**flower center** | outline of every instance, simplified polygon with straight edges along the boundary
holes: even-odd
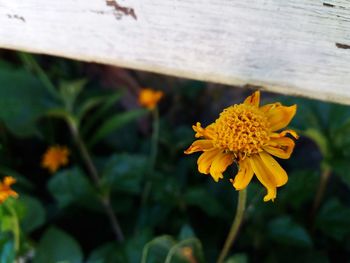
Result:
[[[223,150],[232,152],[240,159],[244,159],[245,157],[262,151],[261,147],[269,140],[269,134],[268,130],[269,124],[264,113],[255,106],[243,104],[234,105],[227,108],[222,112],[217,120],[211,126],[213,130],[213,142],[215,147],[225,149]]]

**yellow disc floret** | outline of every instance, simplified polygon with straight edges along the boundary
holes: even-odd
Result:
[[[227,108],[222,112],[217,120],[211,125],[214,132],[213,139],[213,143],[215,147],[220,148],[228,152],[234,153],[238,159],[244,159],[245,157],[262,151],[262,146],[266,144],[269,140],[269,135],[268,130],[269,124],[267,118],[264,113],[260,111],[255,105],[238,104],[240,105],[234,105]]]

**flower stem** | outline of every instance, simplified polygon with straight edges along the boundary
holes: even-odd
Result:
[[[157,107],[155,107],[152,111],[153,122],[153,126],[151,144],[151,148],[150,153],[148,170],[146,176],[145,184],[142,196],[142,205],[146,205],[148,197],[152,187],[152,177],[154,170],[155,165],[158,151],[159,131],[159,112]]]
[[[6,205],[6,207],[10,213],[14,222],[14,228],[12,229],[14,236],[14,242],[16,254],[19,250],[20,244],[20,230],[17,213],[16,212],[14,208],[10,205]]]
[[[330,177],[331,173],[332,172],[330,167],[328,165],[324,165],[320,167],[322,172],[321,176],[316,195],[314,201],[312,210],[311,215],[312,221],[321,203],[326,190],[326,187]]]
[[[69,126],[76,144],[78,148],[89,173],[96,186],[96,187],[100,187],[100,179],[96,168],[84,142],[80,135],[77,125],[69,121]],[[124,241],[124,236],[121,228],[117,218],[113,211],[113,209],[111,205],[109,195],[104,197],[99,200],[103,206],[108,217],[114,233],[116,237],[117,241],[122,242]]]
[[[222,263],[225,259],[236,238],[242,222],[243,221],[246,204],[247,195],[247,191],[248,190],[244,189],[239,191],[237,207],[236,214],[232,224],[231,227],[230,231],[228,235],[223,248],[218,258],[217,263]]]
[[[150,161],[150,170],[151,172],[154,168],[158,151],[159,130],[159,112],[157,107],[156,107],[152,110],[153,122],[153,129],[151,146]]]

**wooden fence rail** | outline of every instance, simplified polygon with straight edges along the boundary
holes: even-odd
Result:
[[[250,84],[263,86],[267,90],[279,92],[286,94],[299,95],[346,104],[350,104],[350,2],[345,0],[302,0],[250,0],[244,1],[228,0],[51,0],[0,0],[0,48],[5,48],[61,56],[86,61],[91,61],[207,81],[236,85]]]

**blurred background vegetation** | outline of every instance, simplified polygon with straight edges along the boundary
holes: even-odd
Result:
[[[237,88],[176,78],[100,65],[84,63],[58,58],[25,54],[1,50],[0,55],[0,177],[13,176],[17,181],[13,188],[20,194],[18,198],[10,198],[0,205],[0,263],[24,262],[47,263],[55,262],[122,263],[189,263],[214,262],[228,233],[236,209],[237,193],[227,180],[237,172],[229,168],[224,179],[215,184],[210,177],[197,173],[196,156],[184,156],[183,152],[193,141],[194,135],[191,126],[198,121],[206,125],[214,120],[224,107],[240,102],[257,87]],[[262,92],[263,103],[279,100],[288,105],[298,103],[298,112],[291,126],[301,134],[291,159],[279,161],[289,174],[289,181],[286,186],[279,188],[276,202],[263,203],[264,189],[254,178],[254,183],[249,185],[247,211],[239,236],[230,252],[227,263],[262,262],[348,262],[350,254],[350,107],[294,97],[284,97]],[[54,145],[68,146],[70,152],[68,165],[52,173],[41,167],[42,158],[47,149]],[[136,101],[141,87],[151,87],[165,93],[157,109],[152,111],[140,107]],[[117,235],[112,221],[118,220],[123,236]],[[94,168],[98,178],[94,178]]]

